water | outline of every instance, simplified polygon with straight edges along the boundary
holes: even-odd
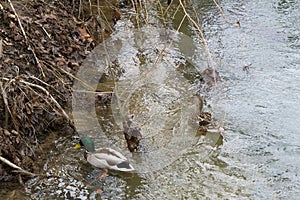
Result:
[[[201,145],[201,142],[208,142],[214,138],[200,137],[194,138],[200,145],[187,146],[185,151],[176,153],[176,157],[162,167],[157,167],[156,163],[165,163],[160,160],[147,160],[149,166],[144,174],[142,168],[135,174],[112,173],[102,180],[95,183],[93,188],[84,186],[100,174],[102,170],[95,170],[83,160],[82,152],[75,152],[72,147],[76,141],[69,138],[61,138],[56,141],[54,149],[49,153],[50,159],[44,166],[42,171],[51,177],[39,177],[27,182],[26,192],[27,198],[60,199],[93,199],[100,196],[104,199],[283,199],[299,199],[300,188],[298,175],[300,163],[299,129],[300,103],[299,67],[300,63],[299,36],[300,29],[299,14],[300,3],[296,1],[237,1],[223,0],[220,4],[230,21],[240,21],[242,27],[226,24],[218,10],[211,2],[201,1],[200,5],[195,4],[201,14],[205,34],[215,65],[223,78],[222,86],[211,91],[207,96],[207,102],[211,107],[207,106],[222,123],[225,130],[225,140],[221,148],[211,145]],[[80,134],[94,134],[98,128],[98,121],[92,121],[88,118],[82,121],[78,121]],[[113,145],[123,150],[127,148],[118,143],[118,135],[105,136],[102,141],[102,132],[96,140],[98,145]],[[86,107],[81,111],[91,113],[91,118],[95,119],[93,105],[81,105]],[[173,73],[168,71],[163,63],[161,68],[157,68],[164,81],[164,74]],[[199,71],[207,62],[196,60],[196,67]],[[140,92],[132,92],[131,99],[138,98]],[[94,98],[94,94],[82,96],[88,101]],[[100,194],[95,194],[98,187],[104,191]],[[149,103],[153,103],[150,95],[146,94]],[[136,112],[143,118],[148,113]],[[120,47],[117,43],[114,51],[120,51]],[[77,119],[83,119],[79,109]],[[173,95],[177,94],[176,87],[172,89]],[[149,170],[153,164],[156,170]],[[109,128],[113,129],[114,125],[109,124]],[[129,61],[124,58],[120,57],[124,62]],[[134,70],[127,77],[138,71]],[[128,103],[126,109],[132,106]]]
[[[226,122],[228,141],[226,145],[231,146],[229,151],[226,147],[222,150],[234,157],[231,161],[235,160],[245,165],[242,169],[253,182],[251,192],[255,199],[297,199],[299,195],[299,180],[298,175],[300,160],[300,150],[299,146],[300,132],[298,125],[300,121],[299,80],[300,73],[299,68],[300,64],[299,35],[300,28],[299,21],[299,1],[265,1],[233,2],[222,1],[222,6],[230,20],[238,20],[242,23],[240,28],[224,24],[221,17],[217,14],[211,21],[215,22],[206,26],[208,43],[218,56],[221,62],[218,67],[224,76],[232,80],[227,95],[225,124]],[[250,65],[248,72],[243,70],[243,66]]]

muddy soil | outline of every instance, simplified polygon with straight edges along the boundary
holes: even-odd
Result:
[[[74,130],[69,116],[71,105],[71,91],[73,80],[77,70],[85,58],[97,44],[107,37],[113,30],[113,25],[120,17],[120,13],[117,8],[118,4],[114,1],[100,1],[101,7],[97,6],[97,1],[57,0],[38,0],[34,1],[22,0],[14,1],[0,1],[0,109],[0,157],[10,162],[29,172],[39,172],[38,160],[46,156],[51,144],[56,137],[74,134]],[[0,162],[0,181],[8,181],[17,180],[21,182],[29,176],[25,173],[15,172],[8,162]],[[96,18],[95,14],[100,14]],[[58,133],[53,136],[53,132]]]

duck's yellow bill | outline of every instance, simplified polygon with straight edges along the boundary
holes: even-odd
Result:
[[[76,150],[80,148],[81,148],[81,147],[80,143],[77,143],[74,147],[75,151]]]

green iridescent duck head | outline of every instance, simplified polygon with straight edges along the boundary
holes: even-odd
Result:
[[[83,147],[89,152],[95,152],[95,148],[94,143],[92,139],[93,138],[87,137],[83,137],[79,140],[81,141],[75,145],[74,149],[78,149],[82,147]]]

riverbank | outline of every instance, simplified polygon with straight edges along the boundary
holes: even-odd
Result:
[[[71,108],[71,89],[74,77],[83,60],[91,51],[95,47],[113,31],[113,25],[121,17],[117,7],[116,1],[100,1],[102,14],[100,18],[92,16],[97,11],[88,4],[78,1],[61,0],[57,1],[31,1],[22,0],[0,2],[0,24],[1,28],[0,37],[0,71],[1,75],[0,90],[0,153],[2,160],[0,164],[0,181],[17,181],[21,183],[29,176],[35,176],[25,172],[38,173],[37,160],[46,156],[50,146],[58,135],[72,135],[75,131],[69,115]],[[50,132],[57,132],[56,136],[49,137]],[[17,170],[16,166],[26,171]]]

